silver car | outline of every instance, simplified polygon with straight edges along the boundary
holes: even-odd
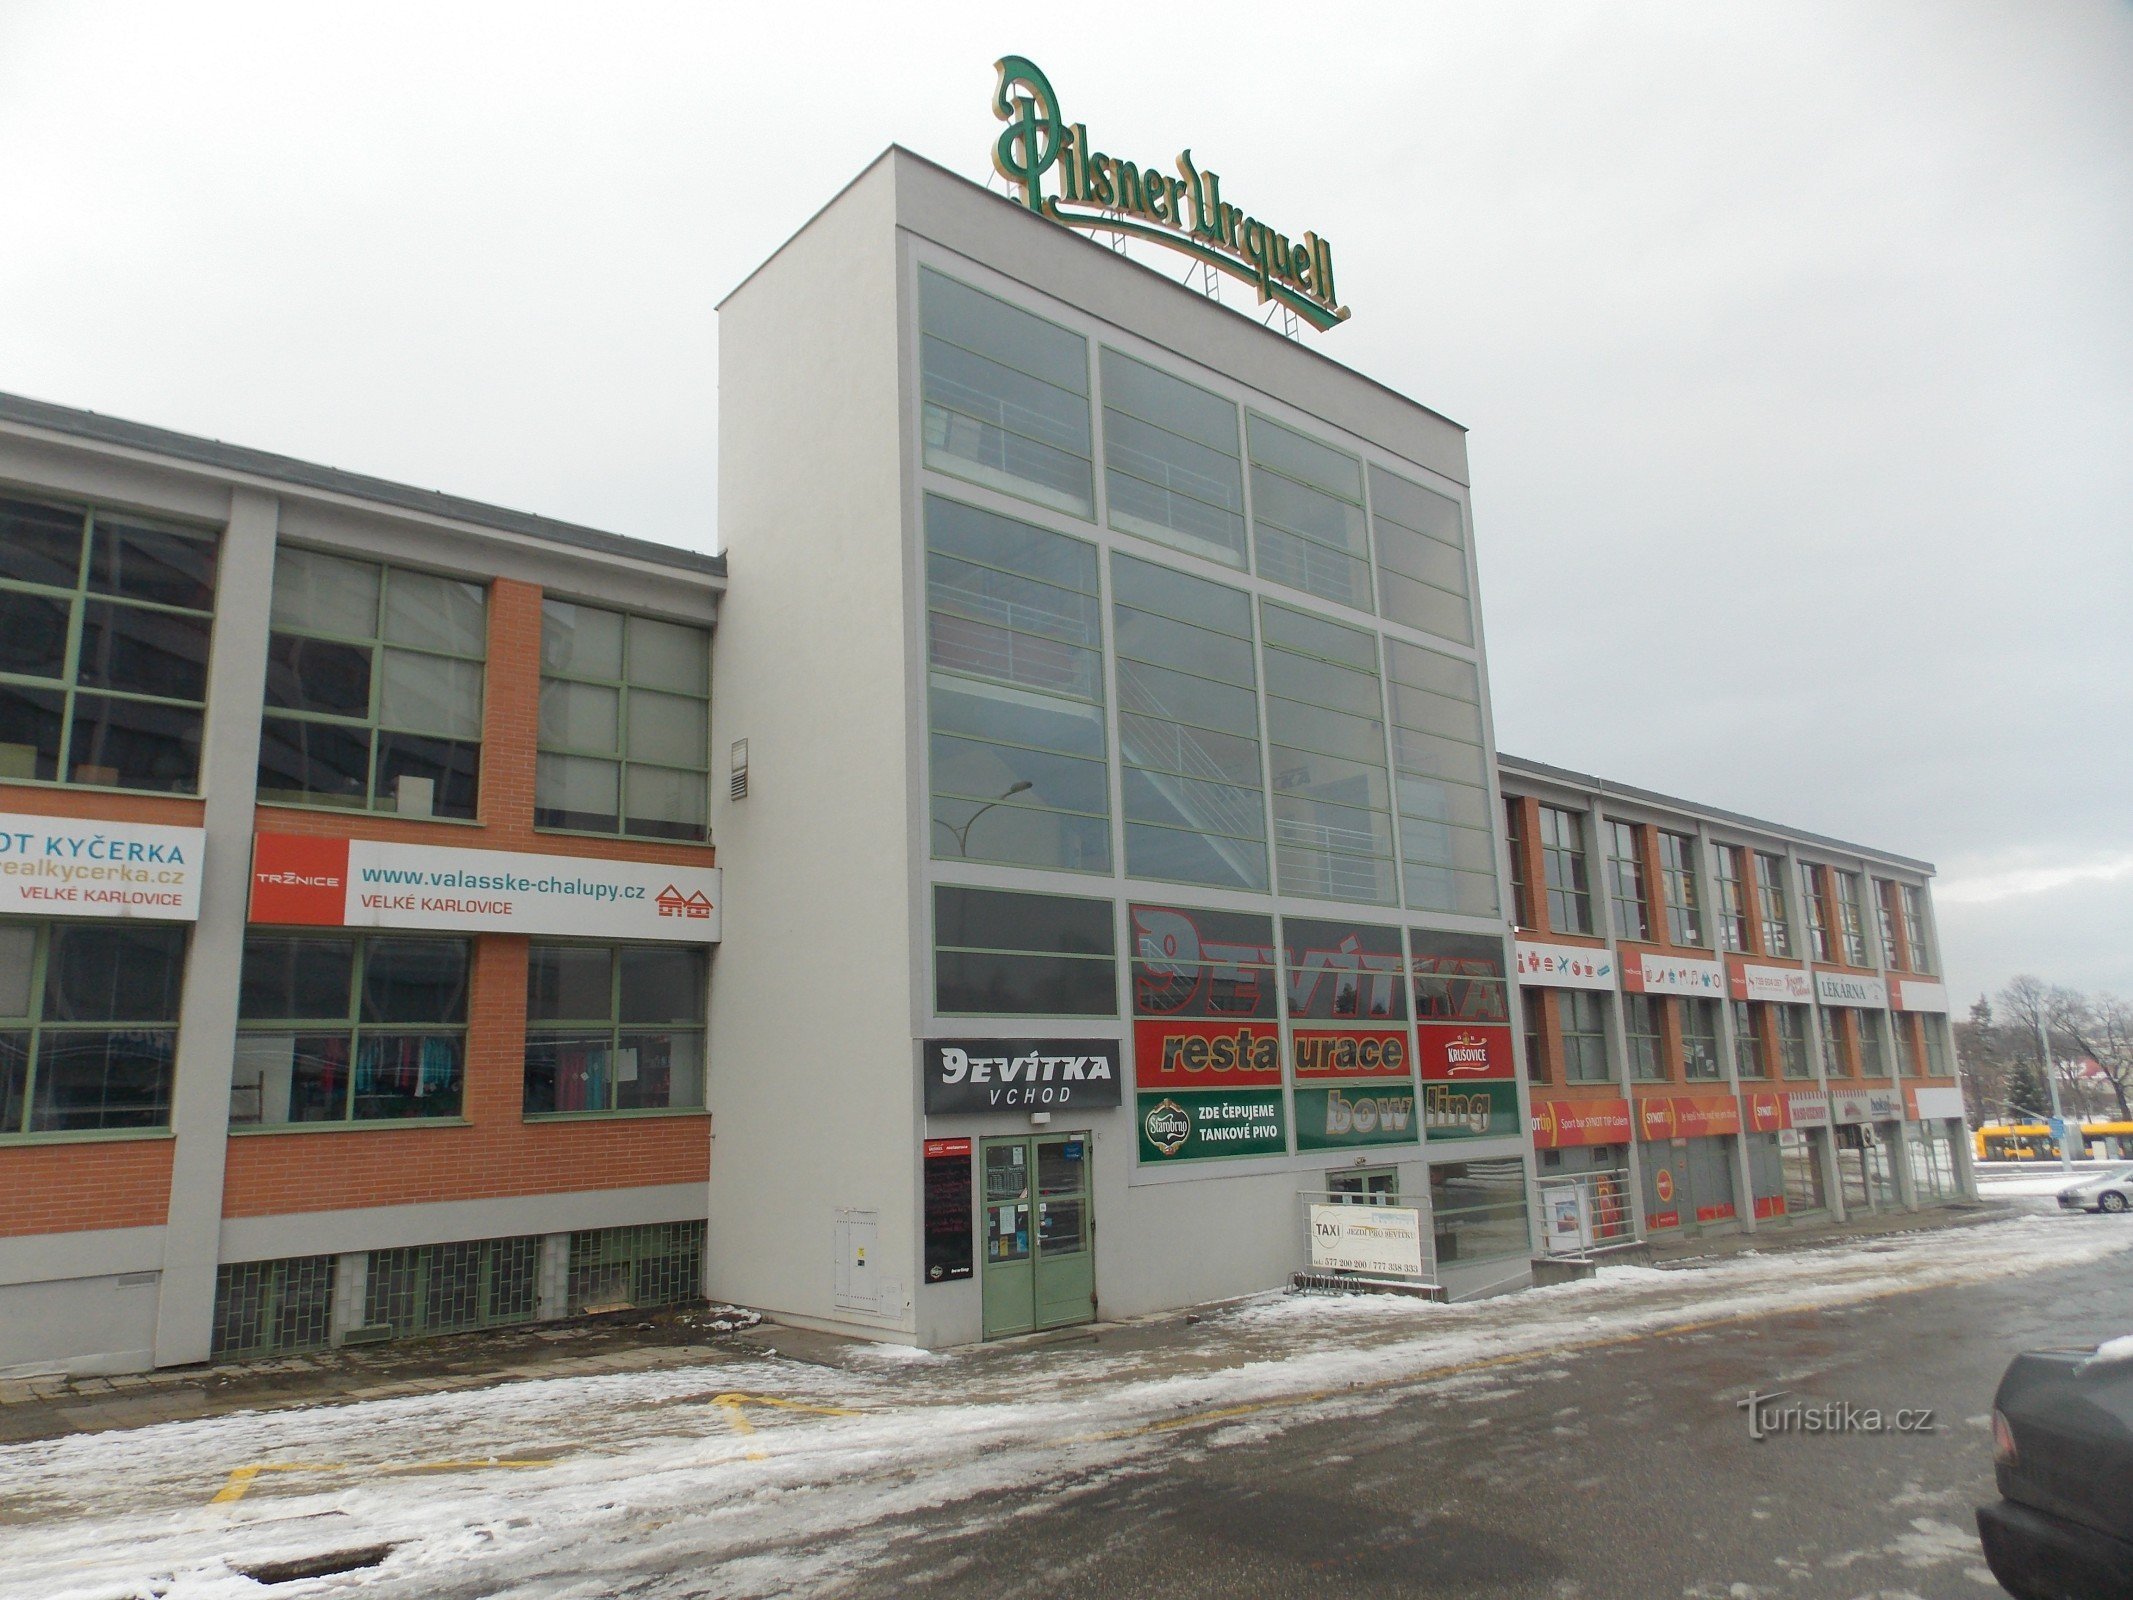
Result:
[[[2133,1165],[2128,1165],[2084,1180],[2059,1192],[2058,1203],[2061,1209],[2123,1213],[2133,1208]]]

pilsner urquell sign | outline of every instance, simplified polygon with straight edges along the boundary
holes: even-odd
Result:
[[[1085,125],[1065,123],[1046,75],[1025,57],[1009,56],[1000,59],[993,110],[1007,126],[994,146],[994,167],[1021,190],[1021,202],[1035,213],[1065,225],[1119,233],[1163,245],[1255,285],[1261,302],[1275,301],[1325,331],[1351,315],[1336,296],[1330,243],[1309,231],[1294,240],[1222,199],[1219,175],[1195,166],[1189,147],[1175,158],[1176,178],[1156,167],[1114,157],[1094,148]],[[1048,174],[1055,192],[1045,192]]]

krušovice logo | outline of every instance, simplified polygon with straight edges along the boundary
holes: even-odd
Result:
[[[994,147],[994,169],[1021,190],[1021,202],[1035,213],[1068,226],[1114,232],[1160,244],[1255,285],[1261,303],[1277,302],[1323,331],[1350,317],[1336,295],[1330,244],[1311,231],[1294,240],[1222,200],[1218,174],[1195,166],[1189,147],[1176,157],[1177,177],[1096,151],[1083,124],[1065,124],[1048,78],[1027,58],[1009,55],[998,61],[994,114],[1007,125]],[[1045,195],[1045,177],[1056,170],[1056,195]]]
[[[1192,1126],[1190,1115],[1174,1101],[1166,1098],[1150,1109],[1144,1117],[1144,1131],[1151,1145],[1163,1156],[1175,1155],[1190,1138]]]

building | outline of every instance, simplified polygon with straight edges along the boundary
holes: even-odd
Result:
[[[723,561],[9,396],[0,400],[0,1370],[113,1371],[502,1322],[698,1292],[710,1138],[702,1085],[704,1014],[716,878],[708,832],[708,661]]]
[[[1930,900],[1930,865],[1513,757],[1499,759],[1506,811],[1521,1025],[1540,1183],[1584,1189],[1599,1238],[1668,1237],[1908,1209],[1975,1194]]]
[[[1544,1210],[1612,1238],[1924,1201],[1968,1180],[1953,1110],[1923,865],[1506,759],[1494,750],[1463,430],[1264,323],[899,149],[890,149],[721,305],[720,531],[728,562],[60,408],[0,396],[0,1369],[120,1371],[714,1295],[795,1323],[939,1347],[1273,1288],[1307,1262],[1314,1201],[1427,1203],[1430,1270],[1460,1298],[1526,1285]],[[1234,218],[1280,313],[1337,321],[1330,244]],[[1203,189],[1149,175],[1138,203],[1178,226]]]

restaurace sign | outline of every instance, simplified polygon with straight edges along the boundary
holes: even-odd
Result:
[[[1256,286],[1261,304],[1275,301],[1324,331],[1350,316],[1336,295],[1330,243],[1308,230],[1295,240],[1222,200],[1220,177],[1195,165],[1188,147],[1174,160],[1177,176],[1096,150],[1084,124],[1066,124],[1045,73],[1024,57],[1009,55],[998,61],[994,113],[1006,126],[994,147],[994,169],[1020,189],[1022,203],[1039,215],[1068,226],[1112,232],[1162,245]],[[1046,175],[1053,175],[1054,193],[1046,194]]]

